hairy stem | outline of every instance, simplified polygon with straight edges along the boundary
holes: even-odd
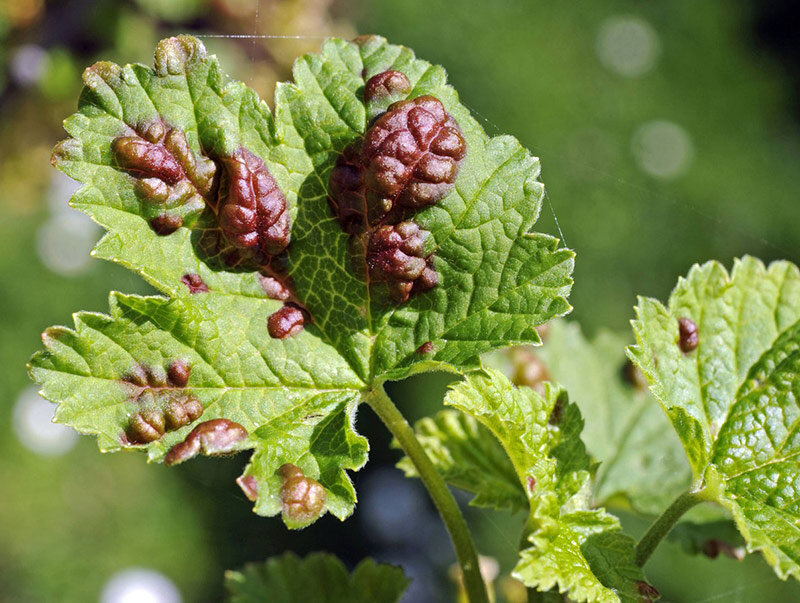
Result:
[[[688,491],[678,496],[662,514],[656,520],[637,544],[635,554],[636,563],[640,568],[645,564],[660,542],[669,532],[678,520],[692,507],[706,500],[704,493],[701,489],[700,491]]]
[[[489,603],[488,595],[481,575],[477,552],[465,520],[453,496],[415,435],[414,431],[381,386],[373,391],[365,399],[399,443],[403,451],[411,460],[442,518],[450,535],[462,573],[465,590],[470,603]]]

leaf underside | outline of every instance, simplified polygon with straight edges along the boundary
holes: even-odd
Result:
[[[325,553],[313,553],[302,559],[291,552],[259,564],[249,564],[241,570],[225,572],[229,603],[295,603],[299,601],[310,601],[322,603],[396,603],[407,588],[410,581],[399,567],[376,563],[370,559],[363,560],[350,574],[339,559],[333,555]]]
[[[682,441],[698,487],[705,489],[706,495],[729,509],[750,550],[761,550],[780,578],[800,577],[800,413],[797,396],[800,391],[800,271],[790,262],[775,262],[766,267],[760,261],[748,256],[736,261],[730,274],[716,261],[693,267],[686,278],[680,279],[666,307],[654,299],[639,298],[634,328],[637,344],[629,350],[630,357],[642,368],[650,383],[651,391],[660,401]],[[697,325],[697,344],[695,350],[681,350],[678,319],[689,319]]]
[[[542,195],[538,162],[511,136],[488,137],[446,83],[445,70],[416,58],[410,50],[376,37],[326,41],[320,54],[300,57],[293,68],[294,81],[277,85],[274,112],[243,83],[229,81],[198,40],[183,35],[160,42],[153,67],[99,63],[86,70],[79,110],[64,123],[71,137],[55,147],[53,165],[84,184],[70,202],[108,230],[93,255],[127,266],[156,287],[165,297],[142,297],[111,293],[110,314],[77,313],[74,328],[52,327],[42,335],[46,350],[33,356],[29,370],[47,398],[59,404],[55,418],[87,434],[96,434],[102,451],[132,446],[123,434],[139,410],[191,398],[203,404],[202,422],[219,417],[241,424],[249,435],[232,450],[254,450],[245,474],[258,514],[274,515],[281,512],[279,467],[291,462],[325,488],[324,509],[343,519],[352,512],[356,497],[346,470],[357,470],[366,462],[368,443],[354,431],[354,416],[363,392],[385,381],[436,368],[459,372],[475,367],[480,353],[513,343],[539,341],[534,327],[568,311],[573,255],[550,236],[529,232],[538,217]],[[365,79],[390,67],[406,73],[414,96],[430,94],[440,99],[463,132],[468,150],[452,192],[440,203],[417,214],[415,220],[433,235],[439,286],[400,305],[391,301],[384,284],[366,284],[348,238],[334,218],[328,203],[328,174],[343,148],[363,135],[368,124],[362,94]],[[154,210],[131,171],[122,169],[114,152],[115,139],[144,131],[155,123],[182,135],[189,147],[190,162],[199,166],[244,149],[262,160],[288,201],[291,218],[291,240],[284,264],[294,294],[312,317],[302,332],[286,339],[271,339],[266,319],[283,304],[267,296],[263,266],[230,261],[223,244],[216,244],[214,216],[207,208],[195,217],[200,193],[209,197],[195,173],[190,171],[188,202],[177,208],[184,225],[168,236],[156,234],[150,223]],[[197,425],[192,421],[143,446],[150,460],[159,461]],[[187,384],[164,383],[163,375],[176,360],[192,367]]]

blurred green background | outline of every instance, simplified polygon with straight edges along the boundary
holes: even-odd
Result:
[[[388,449],[388,435],[367,410],[359,414],[359,429],[372,440],[371,463],[355,477],[361,504],[344,525],[328,516],[305,531],[289,533],[278,520],[257,518],[232,481],[245,460],[196,461],[174,469],[146,465],[143,455],[98,455],[94,442],[48,424],[51,411],[27,381],[24,365],[45,326],[70,323],[72,310],[106,310],[109,289],[143,293],[147,286],[123,270],[87,257],[100,233],[92,223],[65,205],[74,185],[49,167],[49,149],[64,136],[60,123],[76,106],[82,68],[99,59],[149,63],[156,40],[170,34],[292,36],[266,39],[209,37],[204,40],[232,75],[249,83],[269,100],[275,81],[288,78],[293,57],[316,50],[325,36],[378,33],[415,49],[420,56],[446,66],[453,84],[490,134],[512,133],[541,158],[548,196],[537,228],[560,236],[578,252],[572,314],[589,333],[602,326],[625,331],[637,293],[665,298],[676,279],[695,262],[715,258],[727,263],[743,253],[798,261],[800,161],[797,94],[800,78],[800,31],[789,1],[671,0],[650,3],[616,0],[558,3],[541,0],[404,0],[376,2],[351,0],[0,0],[0,367],[0,601],[146,602],[217,601],[223,596],[222,570],[285,551],[331,550],[352,564],[368,554],[403,565],[416,579],[406,601],[447,601],[453,589],[446,572],[453,559],[447,538],[421,488],[391,467],[399,454]],[[668,602],[800,600],[800,585],[780,582],[757,555],[742,562],[689,557],[667,543],[647,567],[651,579]],[[513,566],[521,517],[467,509],[482,552],[497,559],[505,573]],[[392,392],[413,419],[437,410],[448,379],[429,374],[394,386]],[[626,516],[628,529],[642,532],[645,521]]]

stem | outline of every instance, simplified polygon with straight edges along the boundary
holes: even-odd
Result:
[[[381,386],[373,390],[367,398],[367,402],[399,443],[403,451],[411,460],[445,524],[451,538],[462,573],[465,590],[470,603],[488,603],[489,599],[480,571],[478,556],[466,522],[453,496],[415,435],[414,431]]]
[[[635,562],[640,568],[645,564],[660,542],[669,532],[682,515],[694,506],[706,500],[704,491],[688,491],[678,496],[662,514],[656,520],[637,544],[635,554]]]

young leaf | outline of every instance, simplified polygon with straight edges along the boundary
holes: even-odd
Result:
[[[641,570],[634,564],[634,541],[622,533],[617,518],[600,509],[590,507],[590,459],[580,438],[583,420],[576,406],[568,402],[565,390],[547,384],[543,396],[529,388],[516,388],[499,371],[488,370],[471,374],[448,393],[444,403],[474,417],[492,433],[502,445],[525,492],[530,509],[527,527],[530,546],[522,550],[513,575],[530,587],[545,591],[556,587],[575,601],[602,601],[641,600],[644,580]]]
[[[608,331],[601,331],[591,342],[584,337],[578,324],[555,320],[549,326],[547,344],[536,350],[536,355],[543,361],[552,379],[565,387],[584,415],[591,418],[583,432],[583,439],[591,456],[600,463],[595,476],[594,497],[596,503],[610,505],[619,497],[639,513],[657,515],[682,492],[689,488],[691,473],[678,439],[669,428],[669,422],[656,401],[636,383],[636,374],[627,373],[625,350],[626,339]]]
[[[363,393],[385,381],[437,366],[457,371],[474,366],[479,353],[514,342],[538,342],[534,326],[566,312],[574,256],[552,237],[528,232],[538,216],[543,190],[537,161],[510,136],[488,138],[446,82],[444,71],[377,37],[326,41],[320,54],[301,57],[294,66],[294,81],[277,86],[274,114],[244,83],[229,82],[197,38],[181,36],[160,42],[153,67],[99,63],[87,69],[78,112],[64,122],[71,137],[54,149],[53,164],[84,185],[71,201],[108,230],[93,254],[135,270],[168,297],[146,298],[112,294],[110,316],[77,313],[74,330],[57,327],[44,332],[45,351],[33,357],[30,372],[48,398],[60,404],[56,419],[98,437],[101,450],[141,445],[155,461],[189,437],[168,460],[178,463],[197,453],[217,454],[253,448],[253,456],[239,483],[260,514],[281,514],[295,528],[314,520],[312,510],[329,511],[342,518],[351,513],[356,497],[345,469],[357,470],[366,461],[367,443],[353,429],[354,413]],[[399,305],[390,299],[382,283],[368,283],[351,237],[343,232],[328,203],[328,175],[340,153],[367,131],[367,112],[361,92],[368,77],[391,68],[406,74],[412,99],[427,93],[439,99],[461,128],[468,149],[452,191],[436,205],[416,214],[415,221],[430,234],[440,286]],[[170,382],[163,375],[176,360],[192,367],[187,383]],[[229,420],[193,432],[197,424],[214,419]]]
[[[418,439],[442,476],[448,483],[475,495],[470,504],[475,506],[516,511],[528,507],[528,498],[503,447],[487,428],[482,425],[473,417],[454,410],[442,410],[433,417],[423,418],[415,423],[414,428]],[[409,477],[419,477],[416,468],[408,457],[403,457],[396,465]]]
[[[313,553],[302,559],[290,552],[279,557],[269,559],[263,564],[248,564],[241,571],[226,571],[226,582],[230,603],[295,603],[299,601],[326,603],[394,603],[398,601],[411,582],[399,567],[376,563],[370,559],[364,559],[350,574],[339,559],[333,555],[325,553]]]
[[[750,550],[761,550],[778,575],[800,577],[800,465],[797,460],[800,453],[800,409],[795,398],[800,378],[800,271],[790,262],[776,262],[767,267],[751,256],[736,261],[730,275],[717,261],[693,267],[686,278],[680,279],[666,307],[654,299],[639,298],[634,326],[637,344],[629,350],[631,358],[642,368],[682,441],[694,475],[695,489],[729,509]]]

